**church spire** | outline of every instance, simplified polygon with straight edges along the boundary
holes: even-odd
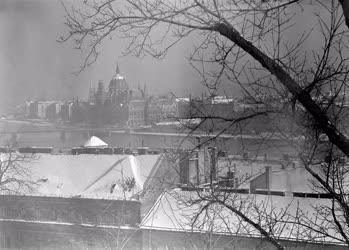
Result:
[[[118,62],[117,64],[116,71],[116,75],[120,74]]]

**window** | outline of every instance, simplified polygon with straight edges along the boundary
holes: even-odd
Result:
[[[5,217],[8,218],[16,219],[16,218],[18,219],[20,217],[21,213],[20,209],[15,207],[11,208],[12,207],[6,207],[5,210]]]
[[[96,215],[91,211],[86,210],[88,211],[83,211],[82,215],[83,219],[83,223],[92,224],[94,224],[96,221]]]
[[[1,250],[3,248],[11,248],[12,244],[12,240],[11,237],[4,232],[0,233],[0,246]]]
[[[111,215],[110,215],[106,212],[99,212],[97,215],[97,224],[106,225],[112,224],[112,220]]]
[[[21,214],[21,218],[27,220],[35,220],[37,218],[36,213],[37,212],[35,208],[31,207],[25,207],[27,208],[22,208]]]
[[[4,246],[6,248],[11,248],[11,238],[8,236],[5,237]]]
[[[37,209],[38,211],[38,219],[45,220],[56,220],[56,212],[53,208],[47,207],[41,207]]]
[[[76,223],[81,223],[82,221],[82,219],[80,215],[75,209],[76,208],[69,208],[70,213],[69,214],[69,221]]]
[[[0,207],[0,217],[2,218],[6,217],[6,209],[8,208],[4,207]]]
[[[67,209],[61,208],[62,209],[57,209],[55,212],[56,219],[59,221],[69,221],[69,211],[68,213]]]

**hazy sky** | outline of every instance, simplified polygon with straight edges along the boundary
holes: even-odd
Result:
[[[148,57],[141,59],[133,57],[122,57],[122,51],[126,42],[114,39],[104,44],[98,61],[93,65],[77,76],[72,74],[81,64],[83,56],[80,51],[74,50],[71,43],[62,44],[57,42],[58,37],[66,31],[64,24],[64,12],[61,3],[57,0],[0,0],[0,29],[1,33],[0,46],[0,113],[13,104],[23,103],[27,99],[62,99],[77,96],[81,98],[86,97],[91,83],[95,84],[102,79],[107,87],[115,69],[117,61],[122,72],[131,87],[136,88],[138,84],[146,82],[149,92],[153,94],[160,94],[172,91],[179,95],[187,94],[198,89],[200,78],[190,67],[184,56],[188,56],[191,46],[184,42],[170,51],[166,58],[159,61]]]

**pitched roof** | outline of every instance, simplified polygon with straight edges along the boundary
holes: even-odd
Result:
[[[33,191],[25,191],[25,195],[51,196],[66,197],[79,197],[109,199],[128,199],[143,190],[143,185],[149,176],[152,169],[161,163],[162,155],[141,155],[137,156],[129,155],[94,155],[90,154],[72,155],[37,154],[37,159],[32,161],[20,162],[25,167],[30,170],[30,180],[38,183]],[[134,187],[128,192],[123,189],[125,181],[134,179]]]
[[[108,145],[108,144],[104,142],[104,141],[97,137],[95,136],[93,136],[85,142],[84,147],[107,147]]]
[[[266,230],[270,230],[267,223],[271,220],[272,216],[277,216],[286,215],[292,217],[285,217],[279,218],[279,221],[287,219],[291,220],[297,215],[300,220],[304,225],[313,226],[314,230],[310,230],[305,226],[301,226],[296,223],[285,224],[276,220],[273,229],[274,236],[283,239],[301,241],[307,241],[339,244],[341,237],[330,225],[331,221],[331,215],[325,218],[320,214],[323,210],[325,206],[331,207],[331,199],[325,199],[305,198],[250,194],[245,194],[231,193],[227,202],[231,202],[235,207],[249,218],[255,221],[259,221],[260,225],[265,226]],[[244,221],[234,213],[225,207],[216,203],[199,215],[199,211],[204,208],[205,204],[203,197],[208,196],[204,192],[186,191],[177,188],[163,193],[141,222],[141,228],[145,229],[184,232],[212,232],[216,234],[255,237],[262,237],[261,233]],[[317,232],[322,232],[321,228],[326,228],[328,233],[338,240]],[[315,210],[316,206],[321,210]]]

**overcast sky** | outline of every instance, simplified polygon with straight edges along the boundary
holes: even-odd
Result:
[[[99,80],[103,80],[107,86],[115,70],[116,65],[118,61],[121,72],[126,78],[131,88],[136,88],[138,84],[146,82],[149,92],[153,94],[160,94],[172,91],[178,95],[182,95],[197,91],[200,79],[196,73],[191,69],[185,57],[188,56],[191,47],[188,42],[184,42],[170,51],[167,57],[160,61],[148,57],[141,59],[133,57],[122,57],[122,50],[126,43],[115,38],[103,45],[100,57],[96,63],[78,76],[72,74],[81,64],[83,55],[78,51],[73,49],[72,43],[61,44],[57,42],[58,37],[65,32],[63,7],[58,0],[0,0],[0,29],[1,33],[0,46],[0,113],[13,104],[23,103],[27,99],[63,99],[78,96],[82,99],[86,97],[91,83],[96,84]]]

